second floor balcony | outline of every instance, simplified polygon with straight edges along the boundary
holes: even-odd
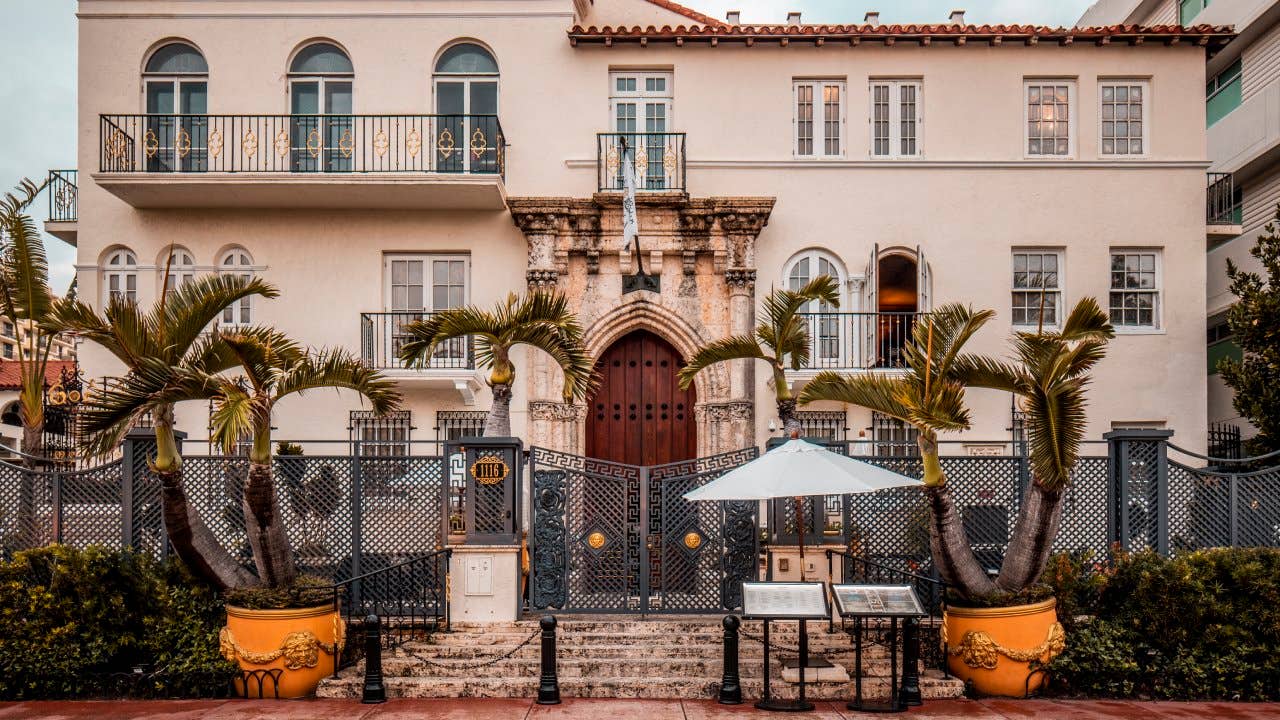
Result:
[[[910,339],[917,322],[928,313],[908,312],[818,312],[799,315],[805,324],[810,344],[808,362],[798,371],[791,371],[801,379],[823,370],[854,371],[899,370],[905,366],[902,349]]]
[[[505,205],[506,138],[496,115],[176,115],[100,115],[99,171],[93,177],[100,186],[138,208],[222,207],[372,209],[502,209]]]
[[[405,329],[412,322],[429,318],[433,313],[421,311],[386,311],[360,313],[361,337],[361,357],[364,363],[399,381],[425,387],[453,388],[461,394],[466,405],[474,403],[474,395],[482,385],[482,377],[477,373],[474,338],[469,337],[449,341],[437,348],[430,361],[419,366],[406,367],[398,358],[404,345],[414,338]]]
[[[634,187],[637,192],[687,192],[685,152],[685,133],[624,133],[614,132],[597,134],[597,171],[599,192],[621,192],[625,190],[624,170],[634,168]]]
[[[1210,240],[1224,240],[1242,234],[1242,202],[1241,191],[1234,186],[1233,175],[1229,173],[1212,173],[1207,173],[1206,200],[1206,233]]]
[[[73,169],[49,170],[47,182],[48,213],[45,223],[45,231],[75,246],[78,236],[78,171]]]

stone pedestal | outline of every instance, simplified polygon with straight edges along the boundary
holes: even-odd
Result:
[[[452,621],[507,623],[516,621],[520,616],[522,586],[521,581],[520,545],[451,545],[449,590],[450,616]]]
[[[769,558],[772,572],[771,577],[772,581],[787,581],[796,582],[801,580],[801,567],[799,547],[794,544],[784,546],[771,546]],[[828,574],[828,564],[825,550],[844,551],[844,547],[840,545],[806,545],[804,549],[804,582],[832,582],[833,578]],[[834,582],[842,582],[842,559],[838,556],[833,558],[832,565]]]

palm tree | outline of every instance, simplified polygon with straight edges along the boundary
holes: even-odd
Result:
[[[270,587],[289,586],[297,577],[292,550],[285,532],[273,478],[271,460],[271,427],[273,407],[284,397],[318,388],[344,388],[353,390],[368,398],[375,412],[381,415],[399,408],[400,396],[393,384],[344,349],[305,350],[282,333],[268,328],[260,328],[225,335],[220,339],[244,373],[246,384],[222,375],[204,377],[204,386],[213,386],[215,408],[211,418],[212,438],[229,451],[241,437],[252,437],[248,476],[243,492],[246,530],[260,581]]]
[[[510,407],[515,371],[510,355],[512,349],[519,344],[532,346],[549,355],[563,372],[563,397],[565,402],[584,399],[593,392],[598,382],[593,361],[585,349],[582,328],[569,308],[567,299],[562,293],[534,292],[523,296],[510,294],[488,313],[472,305],[448,309],[424,319],[407,323],[402,330],[414,338],[403,345],[398,356],[409,367],[427,365],[440,345],[473,335],[477,365],[490,370],[488,382],[493,398],[483,432],[484,437],[510,437]]]
[[[971,386],[1005,390],[1018,396],[1026,418],[1031,481],[1021,503],[1015,525],[996,583],[1000,590],[1014,594],[1038,581],[1044,571],[1061,521],[1063,491],[1069,486],[1087,424],[1085,391],[1091,380],[1091,370],[1104,358],[1107,344],[1115,334],[1107,315],[1093,298],[1080,299],[1059,331],[1016,332],[1013,342],[1017,363],[1006,363],[975,356],[962,357],[955,371]]]
[[[54,336],[45,326],[54,301],[48,280],[48,265],[42,239],[34,222],[25,211],[44,187],[24,178],[17,187],[17,193],[6,193],[0,204],[0,240],[5,241],[0,256],[0,311],[15,329],[20,379],[19,401],[23,426],[22,452],[34,459],[41,454],[45,415],[43,402],[47,366]]]
[[[133,300],[118,294],[109,299],[102,315],[84,301],[69,297],[55,302],[49,325],[97,343],[120,360],[129,371],[119,384],[95,394],[84,416],[90,439],[86,453],[99,456],[114,449],[142,415],[151,413],[156,436],[156,453],[148,459],[161,485],[164,525],[176,555],[194,572],[220,589],[248,585],[253,579],[213,535],[187,496],[182,481],[182,462],[174,431],[174,405],[181,401],[210,398],[216,389],[204,382],[204,377],[235,367],[236,361],[221,343],[219,332],[206,332],[225,307],[248,296],[276,297],[279,291],[262,280],[223,275],[201,276],[171,291],[161,293],[160,300],[145,314]]]
[[[806,321],[798,315],[808,303],[816,300],[834,307],[839,305],[839,285],[833,277],[821,275],[797,290],[774,289],[763,301],[762,308],[764,319],[755,329],[754,334],[725,337],[699,348],[678,375],[680,389],[687,389],[698,372],[713,364],[741,359],[764,360],[771,368],[779,418],[787,435],[798,433],[801,427],[795,415],[796,402],[785,375],[785,369],[801,370],[808,363],[810,354],[810,340]]]
[[[939,458],[938,433],[966,430],[971,425],[969,412],[964,403],[966,379],[962,371],[983,364],[962,351],[965,344],[995,313],[989,310],[977,311],[957,303],[940,307],[914,326],[912,337],[902,348],[906,374],[893,376],[874,373],[847,375],[826,371],[818,374],[800,393],[801,405],[820,400],[833,400],[862,406],[909,423],[918,429],[918,444],[924,468],[924,489],[930,513],[930,549],[941,578],[968,596],[987,595],[997,590],[972,551]]]

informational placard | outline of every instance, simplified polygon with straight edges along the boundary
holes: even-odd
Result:
[[[830,614],[824,583],[816,582],[743,582],[743,617],[759,619],[828,619]]]
[[[905,617],[926,615],[912,586],[908,585],[873,585],[833,584],[832,589],[838,613],[847,617],[866,616],[889,617]]]

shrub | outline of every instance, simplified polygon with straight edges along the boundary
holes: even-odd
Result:
[[[306,575],[298,577],[292,584],[286,586],[272,587],[267,586],[230,589],[225,593],[225,604],[248,609],[265,610],[312,607],[333,603],[333,584],[321,578]]]
[[[1054,558],[1044,579],[1058,588],[1063,605],[1060,616],[1069,627],[1066,651],[1049,665],[1057,689],[1074,694],[1192,699],[1280,700],[1280,549],[1240,548],[1190,552],[1167,560],[1153,553],[1119,554],[1093,571],[1088,558]]]
[[[180,687],[195,695],[223,693],[235,668],[218,656],[217,633],[224,619],[217,595],[197,584],[178,567],[162,565],[143,556],[94,548],[81,551],[59,545],[16,553],[12,562],[0,563],[0,699],[18,699],[101,695],[117,684],[106,675],[140,669],[150,687],[134,687],[138,693],[165,695]]]

